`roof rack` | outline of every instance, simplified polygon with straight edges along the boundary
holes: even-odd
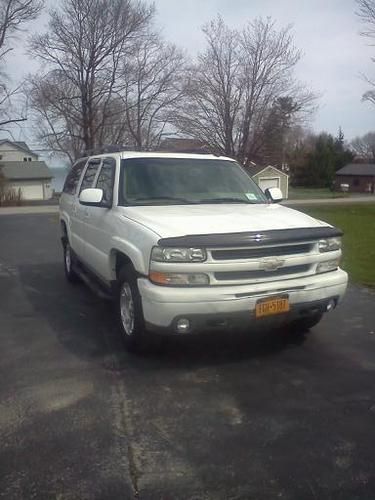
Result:
[[[99,146],[95,148],[89,149],[84,150],[83,155],[84,156],[90,156],[104,154],[109,153],[113,153],[125,151],[133,151],[137,148],[134,147],[121,145],[114,144],[116,145],[107,145]]]
[[[94,148],[83,152],[82,157],[99,155],[103,154],[107,154],[126,151],[141,151],[145,152],[185,154],[205,154],[209,155],[220,156],[220,154],[211,151],[207,148],[183,148],[179,149],[174,147],[169,148],[167,147],[161,147],[145,149],[140,150],[133,146],[118,145],[114,145],[105,145]]]

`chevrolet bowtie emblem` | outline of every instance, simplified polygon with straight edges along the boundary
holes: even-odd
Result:
[[[280,268],[284,265],[285,261],[285,259],[273,258],[263,258],[260,262],[259,266],[261,270],[268,271],[274,271]]]
[[[265,239],[265,235],[261,234],[258,234],[254,235],[250,238],[254,241],[259,242]]]

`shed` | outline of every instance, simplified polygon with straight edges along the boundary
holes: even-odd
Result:
[[[338,192],[342,190],[342,185],[348,185],[348,192],[366,193],[370,193],[374,194],[375,188],[375,164],[359,164],[351,163],[338,170],[336,173],[335,184],[335,188]]]
[[[0,171],[3,175],[8,189],[21,190],[23,200],[44,200],[52,198],[52,192],[51,181],[53,177],[47,165],[42,161],[33,161],[29,162],[19,161],[5,161],[0,163]]]
[[[245,168],[248,173],[264,192],[267,188],[276,187],[282,191],[283,199],[288,199],[289,178],[288,174],[271,165],[265,166],[261,166],[253,164],[250,166]]]

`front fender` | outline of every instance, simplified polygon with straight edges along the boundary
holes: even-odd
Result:
[[[111,260],[111,269],[115,272],[116,253],[119,252],[124,255],[128,257],[131,261],[136,271],[140,274],[147,276],[149,271],[149,260],[150,252],[149,248],[145,253],[145,249],[139,248],[129,241],[118,237],[114,237],[112,241],[112,246],[110,258]]]

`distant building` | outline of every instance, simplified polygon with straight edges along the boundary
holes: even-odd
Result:
[[[277,168],[270,165],[264,166],[257,165],[252,162],[250,166],[244,168],[247,172],[264,192],[268,188],[276,187],[280,189],[283,195],[283,199],[288,199],[289,178],[288,174],[282,171]]]
[[[345,166],[336,172],[335,185],[335,190],[340,191],[346,191],[360,193],[374,193],[375,189],[375,164],[358,163],[358,164],[353,163]]]
[[[44,161],[39,161],[37,154],[30,150],[25,142],[14,142],[7,140],[0,140],[0,171],[5,179],[7,189],[17,192],[21,191],[22,200],[46,200],[51,198],[53,193],[51,183],[53,176]]]
[[[0,161],[26,161],[34,161],[38,160],[38,155],[30,150],[25,142],[14,141],[14,142],[7,140],[0,140]]]

